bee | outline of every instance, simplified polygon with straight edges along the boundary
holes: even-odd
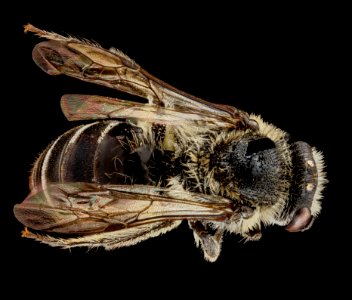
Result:
[[[320,212],[322,193],[326,180],[323,157],[321,153],[303,141],[290,142],[286,132],[262,120],[260,116],[250,114],[231,106],[210,103],[181,91],[151,75],[119,50],[113,48],[106,50],[94,43],[45,31],[28,24],[24,32],[32,32],[46,40],[36,45],[33,50],[33,59],[40,68],[50,75],[62,74],[132,94],[146,99],[148,103],[142,103],[92,95],[64,95],[61,100],[62,111],[69,121],[89,121],[66,132],[51,143],[35,162],[30,178],[30,193],[22,203],[14,206],[14,215],[26,227],[22,235],[52,246],[67,248],[82,246],[91,247],[103,247],[108,250],[132,245],[175,229],[183,221],[187,221],[193,233],[196,245],[201,248],[207,261],[214,262],[219,257],[224,233],[240,234],[245,240],[259,240],[262,235],[261,230],[264,226],[275,225],[284,226],[290,233],[308,229]]]

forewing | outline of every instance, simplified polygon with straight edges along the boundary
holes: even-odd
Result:
[[[255,129],[257,125],[254,121],[249,119],[248,114],[231,106],[221,105],[208,102],[183,92],[169,85],[148,73],[131,59],[120,51],[116,49],[105,50],[96,44],[70,37],[66,37],[53,33],[46,32],[29,24],[25,26],[25,31],[30,31],[50,40],[37,44],[33,50],[33,58],[36,63],[42,70],[51,75],[56,75],[63,74],[86,81],[102,85],[148,99],[149,104],[189,112],[197,111],[227,121],[227,127],[249,127]]]
[[[51,184],[44,190],[31,193],[22,203],[15,206],[14,211],[16,217],[23,225],[38,231],[53,232],[61,234],[86,235],[123,230],[130,228],[158,222],[170,222],[178,220],[202,220],[219,221],[229,219],[233,214],[230,201],[221,197],[186,192],[176,193],[173,198],[168,189],[142,185],[127,186],[123,185],[100,185],[85,183],[65,183],[63,184]]]

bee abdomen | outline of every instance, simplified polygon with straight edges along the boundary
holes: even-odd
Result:
[[[143,169],[138,160],[138,157],[134,158],[130,154],[136,145],[133,136],[141,134],[141,130],[124,122],[113,120],[115,121],[100,121],[76,127],[62,135],[51,144],[40,156],[36,162],[32,171],[31,182],[31,189],[42,186],[44,188],[48,183],[55,182],[95,182],[100,184],[113,183],[118,184],[133,180],[133,174],[129,174],[125,172],[125,163],[133,164],[133,160],[136,160],[133,170],[135,173]]]

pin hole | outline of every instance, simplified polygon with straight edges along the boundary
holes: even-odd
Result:
[[[275,144],[271,139],[267,138],[261,138],[259,139],[253,140],[248,143],[246,154],[247,156],[251,156],[252,154],[257,153],[262,151],[267,150],[274,148],[275,148]]]

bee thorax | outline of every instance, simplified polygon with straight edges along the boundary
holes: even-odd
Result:
[[[223,191],[226,196],[234,197],[238,200],[247,202],[257,205],[274,205],[277,201],[286,190],[287,171],[281,154],[276,147],[275,143],[269,139],[264,137],[251,135],[253,136],[243,137],[238,140],[234,140],[227,143],[223,142],[216,145],[210,159],[210,168],[214,179],[223,186]]]

